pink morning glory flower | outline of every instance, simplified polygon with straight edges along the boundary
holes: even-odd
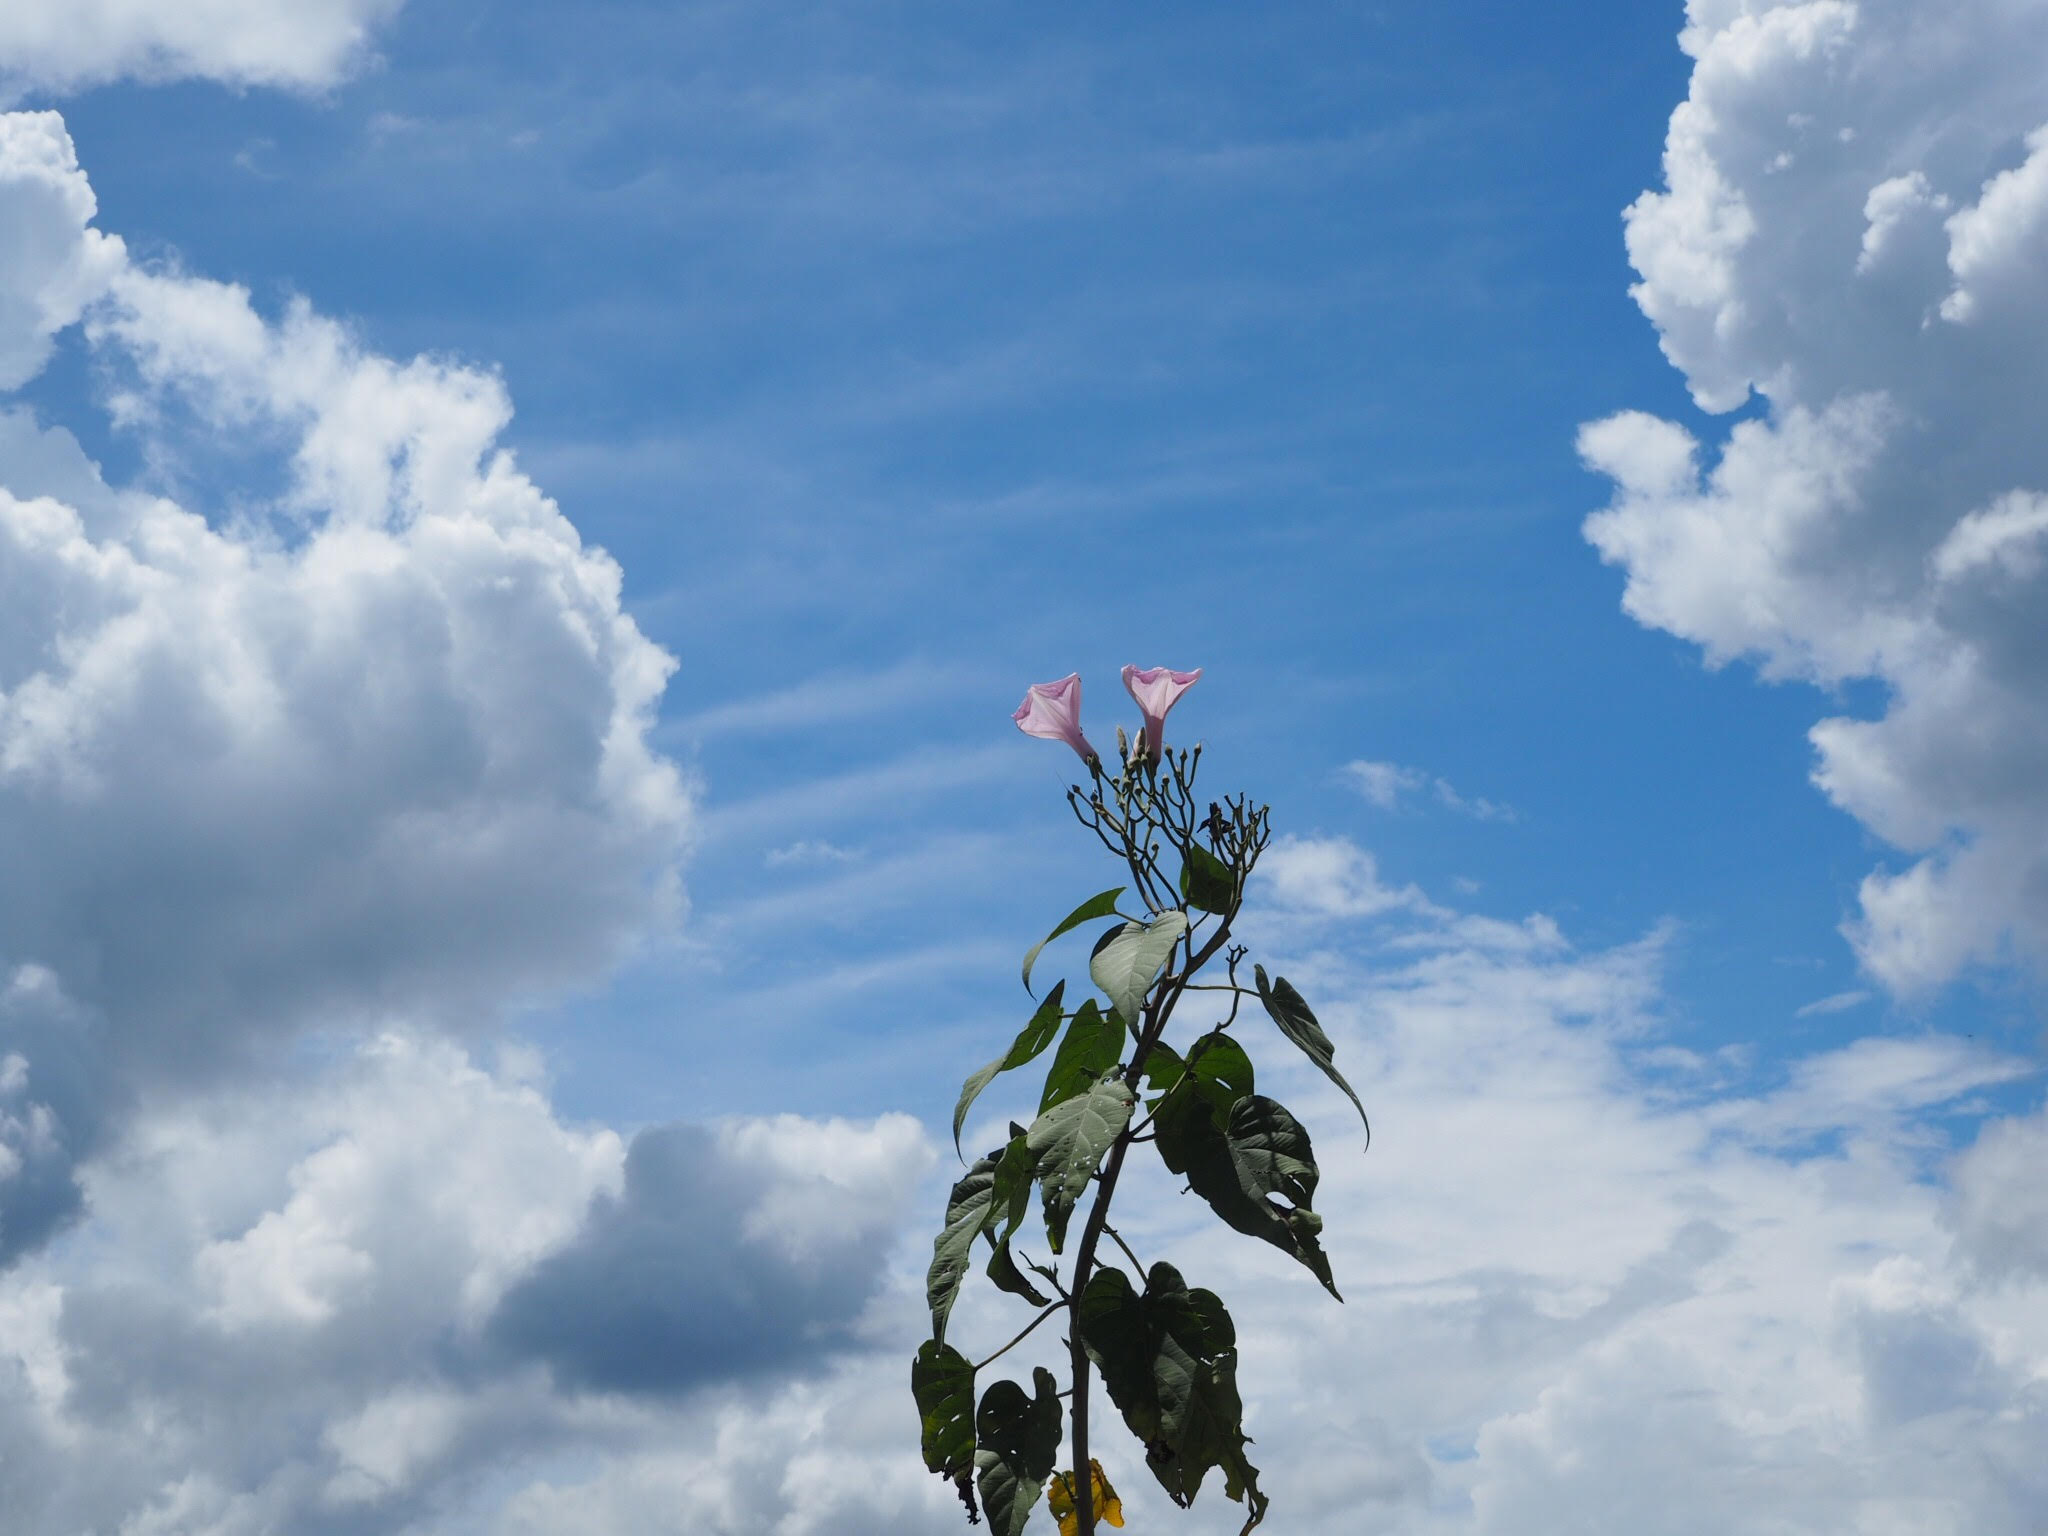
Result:
[[[1144,716],[1146,749],[1149,761],[1159,763],[1163,756],[1163,726],[1165,717],[1179,697],[1201,678],[1202,669],[1185,672],[1174,671],[1163,667],[1146,669],[1126,665],[1122,670],[1123,683]]]
[[[1066,741],[1092,768],[1100,758],[1082,733],[1079,722],[1082,688],[1079,674],[1075,673],[1054,682],[1031,685],[1013,718],[1020,730],[1030,736]]]

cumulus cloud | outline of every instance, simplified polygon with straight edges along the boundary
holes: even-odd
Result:
[[[692,1125],[661,1126],[636,1135],[626,1159],[623,1195],[601,1203],[575,1244],[551,1256],[506,1296],[491,1324],[495,1340],[512,1354],[545,1360],[565,1385],[603,1390],[671,1392],[809,1359],[821,1346],[842,1342],[873,1290],[902,1205],[931,1158],[919,1125],[908,1115],[894,1115],[865,1130],[842,1122],[820,1126],[793,1116],[714,1130]]]
[[[2042,550],[2048,455],[2039,409],[2048,345],[2048,136],[2035,65],[2048,47],[2048,10],[1976,0],[1933,14],[1904,0],[1786,0],[1758,5],[1692,0],[1682,44],[1695,61],[1688,98],[1671,116],[1663,186],[1629,208],[1627,248],[1641,279],[1632,291],[1703,408],[1729,411],[1760,390],[1768,411],[1736,425],[1712,454],[1682,425],[1627,411],[1582,429],[1580,453],[1618,487],[1612,506],[1587,520],[1587,537],[1628,576],[1623,604],[1636,619],[1698,642],[1712,663],[1751,657],[1768,677],[1834,686],[1874,678],[1888,695],[1878,718],[1826,718],[1813,727],[1816,785],[1910,862],[1873,871],[1847,931],[1869,973],[1898,993],[1926,991],[1979,964],[2048,963],[2048,661],[2037,621],[2048,593]]]
[[[199,78],[235,85],[317,90],[336,84],[368,60],[372,32],[397,14],[405,0],[207,0],[203,3],[153,4],[146,0],[69,0],[63,5],[10,5],[0,9],[0,105],[30,92],[66,93],[124,77],[154,82]]]
[[[1229,1300],[1240,1331],[1248,1425],[1284,1530],[1339,1536],[1364,1528],[1427,1536],[1522,1536],[1555,1528],[1659,1536],[1736,1531],[2022,1533],[2038,1529],[2048,1506],[2048,1398],[2038,1388],[2048,1356],[2041,1255],[2010,1243],[2032,1218],[2001,1213],[2039,1152],[2041,1116],[2001,1119],[1951,1168],[1947,1124],[1967,1125],[1984,1093],[2026,1075],[2026,1064],[1946,1035],[1868,1040],[1756,1076],[1672,1047],[1661,1014],[1667,932],[1602,952],[1460,941],[1471,914],[1411,908],[1288,922],[1310,947],[1261,951],[1306,991],[1374,1114],[1374,1146],[1362,1154],[1350,1108],[1307,1063],[1261,1049],[1260,1087],[1301,1113],[1317,1140],[1326,1241],[1349,1302],[1339,1307],[1275,1250],[1211,1228],[1198,1199],[1143,1158],[1126,1173],[1117,1228],[1146,1260],[1166,1256]],[[895,1392],[917,1327],[923,1244],[905,1245],[881,1307],[898,1337],[897,1353],[852,1357],[829,1377],[694,1411],[689,1433],[530,1478],[495,1511],[496,1526],[525,1536],[952,1531],[962,1523],[939,1483],[862,1408]],[[1240,1512],[1208,1490],[1191,1513],[1170,1510],[1112,1421],[1098,1446],[1136,1527],[1234,1532]],[[1007,1340],[1023,1311],[969,1289],[950,1333],[970,1352]],[[1058,1340],[1010,1358],[1054,1363]]]
[[[312,1027],[352,1026],[386,1017],[483,1025],[538,990],[589,977],[680,913],[677,870],[692,810],[677,770],[647,739],[672,664],[623,611],[617,564],[591,547],[498,443],[511,409],[498,378],[445,360],[380,358],[302,301],[265,318],[242,289],[130,263],[120,243],[92,229],[93,200],[59,118],[0,114],[0,193],[21,258],[0,270],[0,365],[32,373],[64,326],[81,325],[110,389],[112,410],[154,465],[203,465],[208,492],[180,497],[107,483],[70,435],[17,406],[0,421],[0,838],[0,963],[11,978],[0,1007],[0,1057],[19,1058],[21,1084],[0,1134],[17,1174],[0,1185],[0,1259],[46,1236],[78,1202],[65,1174],[145,1086],[204,1080]]]
[[[749,1376],[767,1356],[842,1339],[872,1288],[907,1194],[934,1156],[917,1125],[901,1115],[869,1125],[794,1119],[649,1128],[627,1145],[610,1129],[568,1126],[517,1070],[484,1070],[462,1048],[418,1036],[386,1035],[366,1043],[335,1070],[258,1096],[227,1088],[139,1114],[116,1151],[90,1164],[91,1242],[34,1256],[0,1280],[0,1449],[10,1466],[10,1532],[285,1529],[348,1532],[396,1529],[465,1501],[480,1471],[504,1460],[605,1445],[666,1414],[614,1400],[614,1389],[702,1387]],[[605,1369],[635,1347],[649,1350],[655,1373]],[[684,1321],[703,1351],[681,1354]],[[763,1326],[771,1304],[788,1336]],[[683,1232],[699,1257],[677,1252]]]

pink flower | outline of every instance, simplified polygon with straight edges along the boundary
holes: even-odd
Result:
[[[1127,664],[1122,670],[1123,683],[1144,716],[1146,748],[1149,762],[1159,763],[1163,755],[1163,724],[1167,714],[1181,695],[1201,678],[1203,670],[1180,672],[1162,668],[1141,669]]]
[[[1031,736],[1065,741],[1093,768],[1100,758],[1082,733],[1079,722],[1082,688],[1079,674],[1075,673],[1054,682],[1031,685],[1013,717],[1020,730]]]

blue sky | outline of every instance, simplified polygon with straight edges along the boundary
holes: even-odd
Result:
[[[262,308],[303,292],[388,354],[447,353],[500,370],[519,410],[509,443],[587,537],[620,559],[635,619],[682,662],[658,738],[702,773],[710,834],[689,881],[700,919],[789,888],[793,874],[762,868],[778,837],[903,854],[943,833],[1019,837],[1029,782],[1056,775],[1000,733],[1020,681],[1084,668],[1104,701],[1126,656],[1208,665],[1203,730],[1295,827],[1359,836],[1405,881],[1478,880],[1483,910],[1556,912],[1583,941],[1618,942],[1667,917],[1684,924],[1674,1000],[1685,1032],[1778,1047],[1798,1006],[1853,986],[1852,960],[1834,932],[1869,861],[1855,829],[1804,785],[1812,699],[1775,696],[1628,622],[1576,526],[1604,497],[1571,448],[1577,424],[1624,405],[1689,410],[1628,293],[1616,212],[1655,178],[1661,126],[1685,78],[1669,18],[1634,6],[1588,10],[1563,29],[1481,5],[1421,14],[1326,6],[1249,30],[1234,9],[1137,8],[1110,28],[1085,15],[707,12],[624,6],[582,16],[410,7],[382,40],[383,67],[321,98],[227,93],[205,83],[96,91],[66,110],[109,228],[146,231],[198,272],[247,284]],[[722,835],[722,812],[796,784],[894,761],[1000,745],[1013,766],[913,815],[866,803],[836,829],[781,820]],[[1028,930],[1073,880],[934,869],[953,899],[902,902],[856,941],[806,945],[811,967],[956,939],[962,897],[991,943]],[[662,1081],[672,972],[618,983],[632,1031],[607,1031],[602,1066],[568,1043],[565,1090],[589,1113],[652,1090],[645,1116],[683,1112],[702,1084]],[[840,1056],[801,1107],[872,1112],[898,1104],[893,1082],[861,1087],[867,1040],[930,1007],[919,988],[826,1002],[813,1049]],[[1407,763],[1517,812],[1514,824],[1471,822],[1426,804],[1378,815],[1339,776],[1357,758]],[[747,732],[719,711],[823,677],[895,679],[869,718]],[[743,1059],[718,1090],[757,1110],[787,1107]],[[950,1011],[983,991],[972,970],[946,978]]]
[[[1075,763],[1006,721],[1026,684],[1080,670],[1097,743],[1112,735],[1122,662],[1206,668],[1174,724],[1206,741],[1209,781],[1269,800],[1282,831],[1255,930],[1322,994],[1383,1138],[1341,1187],[1367,1299],[1313,1326],[1327,1359],[1417,1377],[1403,1340],[1433,1339],[1451,1383],[1328,1410],[1283,1456],[1306,1531],[1346,1530],[1363,1500],[1399,1530],[1696,1528],[1653,1498],[1652,1381],[1693,1374],[1728,1456],[1704,1529],[2031,1530],[2048,1340],[2020,1314],[2048,1275],[2048,1210],[2023,1191],[2045,1130],[2036,1068],[2048,909],[2038,398],[2048,217],[2042,7],[1967,4],[1938,36],[1904,1],[1587,6],[1554,16],[1493,4],[1047,9],[234,0],[222,25],[96,9],[0,24],[0,75],[8,118],[1,479],[0,822],[27,852],[0,898],[0,1057],[23,1063],[0,1126],[0,1346],[30,1382],[0,1408],[0,1467],[41,1457],[35,1531],[648,1530],[667,1488],[722,1489],[684,1530],[950,1529],[943,1492],[850,1404],[901,1374],[955,1087],[1019,1022],[1015,957],[1078,897],[1110,883],[1059,802]],[[728,1317],[716,1365],[666,1308],[730,1288],[674,1237],[679,1209],[725,1225],[747,1283],[835,1342],[830,1366],[802,1372],[772,1321]],[[676,1292],[546,1333],[635,1257],[676,1269]],[[259,1435],[263,1349],[300,1361],[299,1435]],[[1290,1360],[1288,1279],[1218,1252],[1271,1307],[1249,1329]],[[138,1364],[216,1346],[245,1361],[195,1395]],[[813,1248],[763,1256],[749,1212],[811,1212]],[[132,1458],[133,1478],[93,1487],[57,1444]],[[1164,1189],[1141,1221],[1206,1256]],[[645,1381],[607,1366],[634,1335],[662,1341]],[[1768,1490],[1788,1462],[1819,1492],[1795,1508]],[[866,1502],[804,1467],[871,1468]],[[145,1291],[155,1343],[109,1319]],[[159,1429],[108,1408],[124,1391],[159,1403]]]

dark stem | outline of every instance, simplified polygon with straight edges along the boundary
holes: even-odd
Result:
[[[1046,1307],[1036,1318],[1006,1344],[982,1361],[973,1365],[972,1370],[977,1373],[1005,1353],[1022,1341],[1048,1318],[1061,1309],[1061,1304],[1056,1303]]]

